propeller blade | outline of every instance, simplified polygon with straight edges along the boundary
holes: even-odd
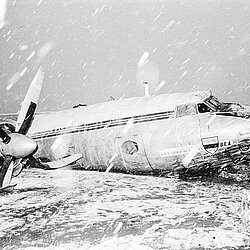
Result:
[[[0,192],[8,192],[13,191],[15,185],[10,185],[12,177],[18,176],[21,172],[23,168],[22,159],[26,157],[35,152],[37,148],[37,144],[31,139],[26,136],[27,133],[32,123],[34,115],[37,105],[41,90],[44,74],[41,66],[32,81],[24,100],[21,105],[21,108],[17,120],[17,125],[15,131],[18,133],[13,133],[10,135],[6,133],[4,129],[0,128],[0,141],[6,144],[10,143],[9,145],[5,145],[1,148],[5,156],[6,156],[2,165],[0,168]]]
[[[21,105],[21,109],[18,116],[17,121],[17,125],[16,130],[18,133],[25,134],[27,133],[32,123],[34,114],[36,109],[38,100],[40,95],[42,84],[44,76],[44,72],[41,67],[40,67],[33,80],[24,99],[24,100]]]
[[[12,178],[13,169],[14,165],[13,158],[12,156],[7,156],[4,161],[2,167],[1,165],[0,174],[0,188],[2,189],[9,186]]]
[[[22,159],[18,159],[14,161],[14,165],[13,170],[12,177],[16,177],[22,172],[23,168],[23,164],[21,163]]]
[[[35,103],[31,102],[26,114],[25,118],[21,126],[17,132],[21,134],[26,134],[28,131],[32,123],[33,118],[36,108],[37,105]]]
[[[8,144],[10,141],[11,137],[1,128],[0,129],[0,137],[3,143]]]

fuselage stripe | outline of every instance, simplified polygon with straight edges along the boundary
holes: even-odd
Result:
[[[126,126],[127,123],[131,121],[131,124],[135,124],[148,122],[166,119],[175,117],[174,116],[174,111],[167,111],[169,112],[164,112],[152,114],[143,115],[139,116],[133,116],[129,117],[103,121],[98,122],[79,125],[75,126],[59,128],[51,130],[39,132],[32,134],[28,135],[32,138],[35,139],[41,139],[45,138],[52,137],[64,134],[69,134],[83,132],[91,131],[96,130],[108,128],[120,126]]]

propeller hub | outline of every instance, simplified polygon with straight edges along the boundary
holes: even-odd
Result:
[[[9,135],[11,139],[9,143],[5,145],[2,146],[1,153],[4,155],[10,155],[16,158],[22,158],[27,156],[35,152],[36,151],[38,146],[36,142],[32,139],[22,134],[16,133],[12,133]]]

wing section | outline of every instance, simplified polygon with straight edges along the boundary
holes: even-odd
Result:
[[[82,154],[75,154],[66,157],[59,160],[54,161],[50,162],[40,162],[40,163],[45,170],[52,170],[60,168],[62,168],[75,162],[83,157]]]

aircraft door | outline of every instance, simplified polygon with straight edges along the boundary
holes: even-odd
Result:
[[[142,137],[139,135],[131,135],[133,136],[117,137],[115,138],[115,142],[117,150],[118,155],[121,157],[123,167],[129,172],[130,171],[151,171],[152,169],[149,164],[146,154]]]
[[[176,109],[176,113],[175,126],[177,147],[184,147],[198,145],[200,142],[200,134],[199,119],[196,106],[196,105],[192,103],[190,104],[186,104],[177,106]]]

